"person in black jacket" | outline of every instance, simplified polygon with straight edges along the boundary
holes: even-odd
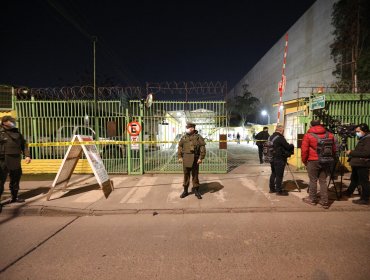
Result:
[[[273,142],[273,151],[274,149],[273,157],[273,161],[269,164],[271,164],[271,174],[269,182],[270,193],[276,193],[276,195],[284,196],[288,195],[288,192],[282,189],[282,184],[285,167],[287,162],[287,158],[293,153],[294,147],[292,144],[288,144],[284,136],[284,127],[281,125],[277,125],[275,132],[271,135],[270,140],[278,136]]]
[[[256,144],[258,148],[258,152],[260,161],[260,164],[263,164],[263,146],[265,142],[266,142],[270,135],[269,135],[268,131],[268,127],[264,127],[262,131],[260,132],[255,136]]]
[[[349,150],[345,152],[350,157],[350,163],[352,170],[351,178],[351,182],[347,190],[344,194],[348,196],[351,196],[353,192],[358,185],[362,185],[361,197],[357,200],[351,201],[356,204],[361,204],[365,205],[369,204],[370,187],[369,180],[370,156],[370,137],[369,126],[364,123],[360,124],[356,127],[356,134],[359,140],[354,150]]]
[[[23,154],[25,157],[25,162],[30,164],[31,160],[30,155],[27,144],[23,136],[15,126],[15,119],[11,116],[3,116],[1,121],[0,132],[0,198],[3,193],[5,182],[9,173],[10,181],[9,186],[11,193],[11,203],[18,202],[24,202],[24,200],[18,198],[19,185],[22,173],[21,164],[21,155]]]

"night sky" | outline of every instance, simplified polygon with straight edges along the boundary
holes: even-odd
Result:
[[[131,1],[51,0],[47,1],[35,0],[22,1],[16,0],[2,0],[1,5],[0,30],[1,34],[0,55],[0,84],[33,87],[48,87],[92,84],[93,54],[91,37],[95,35],[98,39],[96,47],[98,86],[127,85],[137,85],[147,82],[178,81],[226,81],[231,89],[285,33],[315,1],[311,0],[296,0],[278,1],[272,0],[246,1],[174,1]]]

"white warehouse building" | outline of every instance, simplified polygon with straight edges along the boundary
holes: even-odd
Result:
[[[330,46],[333,41],[333,28],[331,24],[333,5],[336,1],[334,0],[317,0],[297,21],[297,22],[286,31],[289,37],[285,71],[286,79],[286,86],[282,98],[283,102],[309,96],[315,86],[319,87],[330,84],[337,80],[332,73],[335,68],[334,62],[330,54]],[[267,111],[270,117],[272,123],[277,122],[277,113],[279,100],[278,83],[281,79],[285,44],[285,33],[281,38],[235,86],[229,93],[229,96],[242,95],[242,90],[244,85],[248,85],[248,90],[261,101],[263,109]],[[294,116],[291,116],[291,120],[288,120],[288,115],[286,115],[285,124],[293,121]],[[298,126],[292,134],[300,133]]]

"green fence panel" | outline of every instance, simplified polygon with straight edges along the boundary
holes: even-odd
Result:
[[[322,119],[323,123],[327,125],[336,120],[342,124],[356,124],[365,123],[370,124],[370,94],[368,93],[363,94],[357,93],[351,93],[347,94],[325,94],[326,105],[324,110],[313,110],[313,118],[317,118]],[[353,149],[357,143],[355,137],[347,139],[348,149]],[[339,144],[342,140],[340,136],[336,135]]]
[[[125,140],[125,133],[126,121],[125,110],[119,101],[99,101],[97,108],[97,116],[93,115],[94,102],[89,100],[55,101],[23,100],[16,102],[16,108],[18,116],[18,122],[22,132],[30,143],[61,142],[69,142],[74,134],[80,134],[92,136],[96,140],[102,140],[121,141]],[[127,173],[127,154],[125,145],[109,144],[107,145],[97,145],[102,157],[108,173]],[[31,152],[34,159],[62,159],[67,151],[68,146],[51,146],[41,147],[31,147]],[[109,132],[108,126],[113,127],[113,134]],[[98,132],[93,130],[97,121]]]
[[[168,101],[154,101],[151,107],[147,108],[143,102],[138,100],[123,103],[119,100],[97,101],[97,113],[94,117],[94,100],[73,100],[69,101],[57,100],[19,100],[15,102],[18,118],[19,127],[26,138],[30,143],[63,142],[69,142],[74,134],[91,135],[96,140],[119,141],[128,141],[132,139],[127,133],[127,127],[128,123],[135,120],[140,122],[143,129],[139,136],[139,140],[144,141],[144,144],[136,145],[118,144],[114,143],[110,144],[98,145],[98,149],[109,173],[114,174],[127,173],[131,174],[154,173],[182,173],[182,167],[177,160],[177,144],[184,132],[186,120],[196,122],[198,131],[207,140],[207,156],[200,169],[205,173],[227,173],[227,150],[220,150],[218,141],[220,128],[227,126],[225,102],[221,101],[188,102]],[[69,146],[39,146],[30,148],[33,159],[62,159]]]

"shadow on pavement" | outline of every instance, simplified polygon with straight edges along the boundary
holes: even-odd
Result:
[[[290,192],[291,191],[298,191],[297,187],[294,181],[295,180],[287,180],[283,182],[283,189]],[[306,190],[308,190],[309,185],[302,180],[296,180],[298,185],[301,190],[301,191]]]
[[[23,192],[20,195],[19,193],[19,198],[24,199],[28,199],[39,195],[46,194],[47,194],[50,189],[49,187],[40,187],[38,188]]]
[[[64,194],[60,197],[58,198],[62,198],[76,195],[87,192],[93,190],[99,190],[100,188],[100,187],[98,183],[94,183],[96,184],[93,184],[76,188],[74,189],[66,189],[66,193]]]
[[[204,183],[200,184],[199,190],[202,195],[206,193],[214,193],[219,191],[225,187],[218,182],[207,182],[209,183]]]

